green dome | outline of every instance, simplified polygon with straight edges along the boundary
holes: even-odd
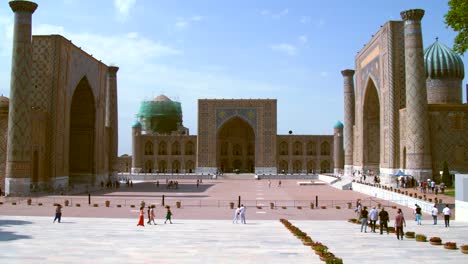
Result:
[[[334,126],[334,128],[343,128],[344,126],[342,122],[338,121],[337,122]]]
[[[181,106],[180,102],[172,101],[166,95],[161,95],[149,101],[144,101],[141,103],[139,111],[137,115],[138,118],[141,123],[143,130],[154,133],[167,134],[177,130],[179,125],[182,125],[182,113]]]
[[[449,48],[437,40],[425,50],[424,55],[424,59],[426,71],[426,76],[432,79],[447,78],[451,78],[464,79],[464,65],[462,60],[459,55],[454,52]]]
[[[141,128],[141,124],[137,119],[132,126],[132,128]]]

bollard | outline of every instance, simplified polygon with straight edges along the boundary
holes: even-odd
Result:
[[[91,202],[91,195],[92,194],[88,193],[88,203],[90,206]]]
[[[166,205],[165,204],[165,195],[162,195],[162,206]]]
[[[316,197],[315,206],[318,207],[318,195],[316,195]]]
[[[238,199],[238,207],[242,206],[241,205],[241,196],[239,196]]]

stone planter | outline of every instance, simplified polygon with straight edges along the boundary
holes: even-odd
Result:
[[[442,245],[442,244],[441,240],[440,242],[434,242],[430,241],[430,244],[433,245]]]
[[[64,203],[64,205],[68,207],[69,205],[69,200],[65,200]]]
[[[270,209],[274,209],[274,203],[270,203]]]
[[[444,244],[444,248],[447,249],[452,250],[456,250],[457,248],[457,247],[456,243],[452,242],[447,242]]]
[[[314,209],[315,206],[314,203],[310,203],[310,209]]]
[[[178,201],[176,203],[176,208],[180,208],[181,207],[181,203],[182,202]]]
[[[230,203],[229,206],[230,204],[230,209],[234,209],[234,202],[230,202]]]
[[[110,201],[105,201],[105,205],[106,207],[110,207]]]
[[[29,198],[27,200],[27,205],[31,205],[32,204],[32,200],[33,199]]]
[[[350,202],[347,203],[348,209],[351,209],[352,207],[352,203]]]

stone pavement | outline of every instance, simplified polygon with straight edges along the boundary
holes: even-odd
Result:
[[[175,220],[173,224],[162,224],[160,219],[157,226],[136,227],[137,219],[111,218],[78,218],[64,217],[62,223],[52,223],[52,217],[0,216],[0,258],[2,263],[87,263],[95,261],[101,264],[112,263],[289,263],[322,263],[310,248],[305,246],[296,238],[277,220],[248,221],[246,225],[234,224],[229,220]],[[327,245],[334,254],[343,259],[344,263],[386,263],[398,261],[398,263],[466,263],[468,256],[458,251],[445,250],[442,246],[433,246],[428,243],[417,242],[413,239],[397,240],[393,234],[387,235],[359,232],[360,226],[342,221],[307,221],[297,220],[291,222],[306,232],[316,241],[320,241]],[[468,242],[468,224],[453,222],[451,228],[444,228],[440,222],[438,226],[432,226],[429,220],[424,222],[421,227],[409,220],[407,230],[431,236],[440,236],[444,242],[453,241],[460,245]]]

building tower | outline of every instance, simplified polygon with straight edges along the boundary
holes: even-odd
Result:
[[[117,171],[118,163],[117,165],[118,149],[118,122],[117,113],[118,109],[117,96],[117,72],[119,68],[114,66],[108,67],[106,94],[107,92],[106,101],[106,114],[105,125],[108,130],[109,150],[109,162],[108,167],[110,176]]]
[[[355,72],[354,70],[346,69],[341,72],[344,78],[344,137],[345,135],[344,141],[345,145],[344,149],[345,153],[344,170],[344,176],[351,176],[353,171],[353,152],[354,148],[353,139],[353,128],[355,120],[355,102],[354,85],[354,81],[353,77]]]
[[[132,127],[132,164],[131,173],[138,173],[142,171],[143,166],[141,158],[141,142],[140,144],[141,138],[142,126],[140,122],[136,120]]]
[[[423,45],[421,29],[421,20],[424,15],[424,10],[418,9],[414,9],[401,12],[401,16],[404,21],[405,66],[406,78],[406,146],[407,152],[406,173],[413,175],[416,179],[423,180],[432,177],[431,154],[427,102],[426,77],[423,52]]]
[[[37,4],[29,1],[12,1],[8,3],[15,15],[13,42],[12,61],[10,92],[10,106],[8,126],[7,160],[6,165],[5,193],[25,193],[29,191],[29,186],[31,179],[32,164],[31,155],[31,109],[30,105],[31,83],[32,55],[32,38],[31,31],[32,15],[37,8]]]
[[[339,175],[343,173],[344,161],[343,140],[343,124],[339,121],[335,124],[334,129],[334,153],[333,151],[334,159],[334,173],[335,175]]]

